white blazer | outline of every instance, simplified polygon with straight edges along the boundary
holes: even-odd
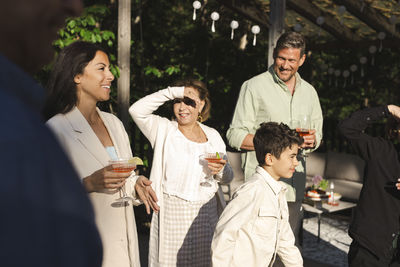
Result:
[[[163,193],[162,185],[165,177],[165,165],[166,161],[164,157],[166,144],[169,136],[176,131],[178,125],[176,121],[170,121],[169,119],[159,116],[153,114],[153,112],[166,102],[175,98],[182,98],[184,95],[184,87],[167,87],[169,88],[158,91],[139,100],[132,105],[129,110],[130,114],[137,125],[149,141],[154,150],[153,161],[150,177],[151,184],[158,198],[160,207],[159,222],[159,240],[164,240],[164,234],[163,209],[162,197]],[[198,123],[206,135],[209,142],[217,151],[226,152],[226,147],[219,133],[214,129],[203,124]],[[229,183],[233,178],[233,173],[229,164],[226,164],[223,171],[218,175],[222,183]],[[223,198],[222,191],[218,191],[218,203],[220,207],[225,207],[225,202]],[[158,259],[164,255],[162,242],[158,242]],[[157,252],[149,251],[150,254]]]
[[[94,192],[89,194],[92,203],[94,207],[96,219],[96,223],[99,230],[103,245],[103,267],[140,267],[140,261],[138,247],[138,241],[133,209],[132,205],[124,207],[115,205],[115,201],[120,195],[119,190],[105,190],[102,192]],[[107,166],[110,158],[104,147],[78,108],[75,107],[73,110],[65,114],[58,114],[53,117],[46,123],[55,134],[75,167],[81,179],[86,177],[98,170]],[[103,112],[98,109],[97,110],[107,129],[116,150],[118,157],[128,157],[132,156],[129,139],[122,123],[117,117],[109,113]],[[127,182],[127,191],[134,194],[134,185],[136,181],[133,175]],[[134,205],[141,204],[137,200]]]

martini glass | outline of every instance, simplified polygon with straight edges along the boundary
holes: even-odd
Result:
[[[114,172],[121,173],[130,173],[136,169],[136,164],[129,158],[119,158],[115,160],[110,160],[109,163],[112,167],[112,171]],[[115,201],[122,203],[130,201],[134,199],[126,194],[126,187],[125,189],[126,182],[125,185],[120,188],[122,192],[123,196],[119,198]]]
[[[223,160],[224,154],[223,152],[214,152],[210,153],[206,153],[201,155],[200,158],[202,161],[206,161],[208,165],[208,163],[217,163]],[[213,176],[211,173],[210,169],[206,168],[208,169],[207,174],[204,181],[199,184],[202,186],[207,187],[211,187],[213,182]]]

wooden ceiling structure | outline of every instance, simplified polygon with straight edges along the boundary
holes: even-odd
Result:
[[[259,25],[270,30],[274,23],[271,19],[274,8],[270,7],[276,2],[285,6],[284,26],[284,30],[293,30],[295,24],[300,24],[302,27],[301,33],[305,35],[309,41],[308,47],[313,50],[351,48],[359,48],[368,47],[373,44],[377,45],[378,37],[378,33],[382,32],[386,35],[382,42],[385,47],[396,48],[400,48],[400,0],[269,0],[218,0],[219,3]],[[317,22],[317,18],[321,16],[324,18],[324,22],[320,26]],[[345,12],[340,15],[339,6],[345,6]]]

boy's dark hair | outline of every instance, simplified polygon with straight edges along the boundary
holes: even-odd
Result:
[[[299,136],[299,135],[295,130],[291,130],[286,124],[282,123],[279,124],[275,122],[269,122],[265,123],[262,123],[256,132],[253,141],[255,149],[257,160],[260,166],[265,165],[265,157],[268,152],[279,159],[281,154],[286,148],[296,144],[300,146],[303,142],[303,138]]]

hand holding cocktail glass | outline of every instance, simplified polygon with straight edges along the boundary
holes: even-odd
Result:
[[[315,135],[316,131],[317,130],[313,129],[308,131],[310,132],[307,135],[303,136],[304,142],[301,147],[306,149],[309,148],[314,148],[315,146],[316,141],[316,137]]]
[[[205,181],[200,183],[201,186],[211,187],[212,186],[213,176],[219,173],[223,168],[227,162],[224,158],[223,160],[225,154],[221,152],[213,152],[209,153],[206,153],[200,156],[200,160],[207,161],[207,176],[205,179]]]
[[[134,189],[138,197],[142,201],[146,208],[146,212],[150,215],[150,209],[152,209],[156,212],[158,212],[160,208],[157,204],[158,199],[154,191],[151,186],[151,181],[143,176],[137,176],[137,177]],[[136,169],[136,165],[135,158],[123,158],[115,160],[110,160],[109,162],[113,172],[116,174],[124,174],[125,179],[131,176],[133,171]],[[130,201],[135,199],[127,195],[125,181],[124,179],[124,183],[118,189],[122,190],[123,196],[115,201],[122,203]],[[127,192],[130,194],[133,192]]]
[[[100,192],[106,189],[119,189],[125,184],[126,178],[130,177],[130,173],[118,173],[113,171],[113,167],[110,165],[96,171],[92,174],[84,179],[83,181],[89,193],[92,192]]]
[[[136,164],[132,159],[126,158],[118,158],[120,159],[110,160],[109,163],[112,168],[112,172],[116,174],[124,174],[125,179],[129,177],[136,168]],[[134,199],[126,194],[125,181],[124,179],[124,184],[118,189],[122,190],[123,196],[117,199],[116,201],[119,202],[126,202]]]
[[[304,143],[300,147],[304,149],[311,148],[315,147],[316,139],[316,135],[315,137],[316,130],[311,128],[311,119],[310,115],[298,115],[297,117],[290,122],[290,126],[293,130],[294,128],[304,140]]]

